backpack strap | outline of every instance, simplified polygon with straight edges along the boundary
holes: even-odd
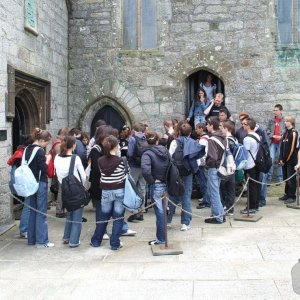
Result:
[[[226,148],[225,147],[218,139],[213,136],[209,138],[214,141],[225,151],[225,149],[229,148],[228,147],[228,141],[226,140],[227,145],[226,143]]]
[[[254,135],[250,133],[248,134],[247,135],[247,136],[253,139],[260,145],[261,143],[261,141],[254,136]],[[254,162],[255,162],[254,156],[252,154],[250,150],[248,150]]]
[[[128,174],[129,172],[127,158],[124,156],[122,156],[122,158],[124,165],[125,170],[125,174]]]
[[[102,152],[101,147],[97,144],[95,144],[92,148],[98,149],[97,150],[100,154]]]
[[[71,158],[71,159],[69,170],[69,174],[67,175],[72,175],[74,173],[74,169],[76,157],[76,154],[73,154]]]
[[[29,165],[31,163],[35,156],[37,152],[37,151],[41,148],[37,146],[35,147],[34,148],[30,157],[28,161],[25,160],[26,152],[26,151],[28,147],[26,147],[23,154],[22,159],[21,165],[25,165],[23,164]]]

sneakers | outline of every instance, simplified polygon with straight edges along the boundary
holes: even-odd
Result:
[[[252,214],[256,214],[257,210],[255,209],[249,209],[249,210],[246,208],[240,211],[241,214],[249,214],[247,213]]]
[[[87,222],[87,218],[83,217],[82,218],[82,222]]]
[[[297,200],[292,198],[286,198],[288,199],[284,201],[284,204],[290,204],[295,202]]]
[[[111,250],[115,251],[121,249],[123,247],[123,243],[121,241],[120,244],[118,247],[111,247]]]
[[[27,232],[23,233],[20,233],[20,238],[25,239],[29,238],[28,237]]]
[[[64,213],[56,213],[56,218],[65,218],[66,216],[66,214]]]
[[[156,245],[165,244],[162,242],[160,242],[155,239],[156,240],[152,240],[148,242],[148,245]]]
[[[206,205],[202,203],[203,204],[199,203],[196,207],[196,209],[200,209],[209,208],[209,206],[206,206]]]
[[[143,215],[144,214],[136,214],[134,215],[130,215],[127,220],[129,222],[134,222],[135,220],[139,221],[143,221],[144,220]]]
[[[223,221],[220,221],[218,220],[214,217],[205,219],[204,221],[205,223],[214,224],[221,224],[226,222],[225,215],[223,218]]]
[[[285,193],[283,196],[278,198],[278,200],[283,201],[287,200],[288,198],[288,197]]]
[[[181,227],[181,229],[179,230],[183,231],[187,231],[191,228],[190,225],[182,224]]]
[[[126,231],[126,232],[121,234],[121,236],[135,236],[137,232],[133,230],[129,229]]]
[[[40,249],[45,248],[51,248],[55,246],[54,243],[49,242],[45,244],[36,244],[36,248]]]
[[[167,228],[170,228],[168,229],[172,228],[172,223],[167,223]]]
[[[106,232],[103,236],[102,240],[109,240],[110,238],[108,234]]]
[[[226,214],[228,216],[234,216],[234,209],[233,208],[229,210],[228,210]]]

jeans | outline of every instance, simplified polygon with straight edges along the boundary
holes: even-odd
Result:
[[[191,221],[192,217],[190,213],[192,213],[191,203],[192,185],[193,176],[191,173],[190,175],[182,177],[185,189],[183,196],[179,197],[178,196],[170,197],[171,200],[176,204],[180,203],[181,201],[183,211],[184,210],[188,212],[181,211],[181,224],[189,225]],[[172,222],[173,215],[175,214],[176,207],[173,204],[169,203],[169,204],[168,224]]]
[[[276,157],[279,157],[280,149],[280,145],[282,144],[277,144],[271,143],[270,148],[270,154],[272,161],[272,165],[268,173],[267,179],[269,183],[270,182],[271,182],[273,175],[274,162]],[[277,167],[277,178],[278,182],[281,182],[283,179],[283,173],[281,165],[278,164]]]
[[[249,205],[249,209],[253,209],[257,210],[259,208],[259,204],[260,194],[261,188],[259,184],[249,179],[248,185]],[[255,166],[253,168],[245,170],[245,175],[247,179],[247,175],[248,176],[258,181],[259,179],[259,172]]]
[[[56,199],[56,214],[62,214],[64,212],[63,207],[62,198],[61,185],[59,182],[58,189],[58,193]]]
[[[24,198],[24,204],[21,216],[20,221],[19,227],[20,235],[24,235],[27,234],[28,230],[28,226],[30,213],[30,208],[27,206],[30,206],[30,200],[27,196],[27,198]]]
[[[260,204],[263,206],[267,205],[266,204],[267,190],[267,186],[266,184],[262,184],[260,190]],[[268,173],[262,173],[262,171],[259,175],[259,181],[263,183],[268,183]]]
[[[232,176],[229,176],[229,177],[223,180],[221,180],[220,187],[220,193],[222,201],[223,206],[226,206],[227,211],[233,204],[235,199],[235,175]]]
[[[48,229],[47,216],[30,209],[30,213],[28,227],[28,245],[41,244],[46,244],[49,242],[48,237]],[[35,209],[45,214],[47,213],[48,201],[47,196],[48,198],[48,183],[40,181],[38,191],[33,195],[28,197],[30,206]]]
[[[194,126],[197,127],[195,126],[199,123],[206,124],[205,116],[203,115],[204,116],[198,115],[194,115]]]
[[[163,208],[163,203],[162,199],[163,195],[166,191],[166,185],[165,183],[157,182],[150,186],[150,196],[153,203],[155,202],[154,209],[156,217],[156,240],[160,243],[165,243],[165,216]]]
[[[293,176],[291,179],[285,182],[285,194],[286,194],[288,198],[296,199],[296,176]],[[297,161],[290,161],[283,166],[282,167],[284,180],[285,180],[295,173],[295,172],[294,168],[297,163]]]
[[[201,192],[203,196],[203,203],[205,206],[210,207],[211,205],[209,196],[207,192],[207,171],[204,166],[199,166],[199,168],[196,174],[196,177],[198,180],[199,187]]]
[[[74,210],[76,211],[67,212],[66,221],[64,231],[63,240],[69,243],[70,246],[75,246],[79,245],[79,241],[82,227],[82,223],[83,207],[81,208]],[[74,221],[77,223],[72,223],[72,221]]]
[[[221,202],[220,193],[220,178],[217,174],[217,169],[215,168],[209,168],[208,171],[207,189],[207,193],[210,195],[211,205],[211,215],[215,217],[217,221],[222,222],[223,222],[224,218],[223,216],[224,210],[223,206]]]
[[[97,223],[95,231],[93,236],[91,239],[91,243],[96,247],[100,247],[103,237],[106,232],[107,225],[107,221],[112,217],[113,219],[120,218],[124,217],[124,212],[125,210],[123,206],[124,194],[124,189],[117,189],[115,190],[102,190],[101,209],[99,216],[96,215],[96,219],[99,218],[99,220],[96,220],[104,223]],[[120,238],[122,231],[123,223],[123,219],[118,219],[120,220],[113,221],[112,233],[110,239],[110,243],[111,247],[116,248],[120,246]]]
[[[130,170],[130,175],[131,175],[133,179],[136,184],[136,186],[139,192],[143,195],[143,199],[145,200],[147,184],[142,174],[142,170],[141,168],[131,167]],[[142,208],[146,207],[145,206],[145,202],[144,200]]]

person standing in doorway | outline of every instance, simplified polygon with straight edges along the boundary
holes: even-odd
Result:
[[[200,87],[204,90],[207,96],[208,100],[208,102],[212,100],[215,97],[216,93],[216,84],[213,83],[213,76],[210,74],[208,74],[204,83],[200,83]]]

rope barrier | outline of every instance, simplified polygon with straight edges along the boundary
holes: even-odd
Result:
[[[238,198],[230,208],[226,208],[226,210],[221,214],[217,216],[205,217],[185,210],[180,206],[174,203],[171,199],[167,198],[168,202],[169,202],[176,207],[185,213],[198,218],[208,219],[218,217],[225,216],[240,200],[242,196],[242,195],[246,188],[249,181],[250,180],[259,184],[264,185],[271,186],[280,184],[285,182],[296,176],[297,172],[296,172],[288,178],[278,183],[274,184],[266,183],[258,181],[250,177],[248,177]],[[73,221],[56,217],[38,210],[35,208],[25,203],[17,197],[11,193],[9,194],[20,203],[32,210],[43,215],[52,219],[57,220],[61,222],[67,222],[77,224],[83,223],[80,221]],[[112,223],[112,222],[125,219],[125,216],[105,221],[86,222],[84,223],[91,224]],[[156,205],[156,201],[155,201],[143,209],[140,209],[136,212],[128,216],[135,215],[144,211]]]

